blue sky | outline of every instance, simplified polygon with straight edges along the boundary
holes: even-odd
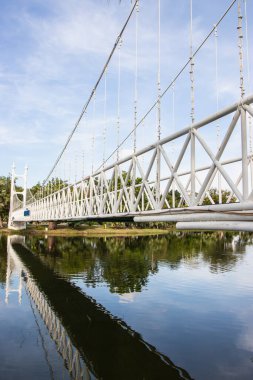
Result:
[[[0,69],[0,175],[9,173],[13,160],[21,173],[25,164],[29,166],[29,184],[45,178],[75,123],[84,104],[87,99],[120,30],[132,6],[131,1],[101,0],[15,0],[1,1],[0,40],[1,52]],[[107,131],[105,155],[109,155],[116,146],[117,114],[118,50],[108,69],[107,80],[106,108],[104,102],[104,80],[97,92],[96,103],[92,102],[85,119],[81,123],[76,134],[55,174],[72,180],[90,172],[93,160],[94,169],[101,164],[104,149],[103,132],[105,124]],[[189,0],[161,0],[161,86],[163,90],[189,57]],[[138,50],[138,121],[156,98],[157,64],[157,2],[153,0],[140,0]],[[236,5],[218,29],[219,65],[219,108],[240,99],[238,62]],[[133,16],[124,36],[121,52],[120,131],[121,139],[133,128],[134,77],[135,63],[135,20]],[[196,121],[216,110],[215,53],[213,36],[195,61],[196,95]],[[175,122],[173,126],[172,91],[168,92],[162,103],[162,137],[189,124],[190,120],[190,85],[188,68],[175,87]],[[227,0],[200,1],[193,0],[193,43],[196,48],[231,2]],[[138,130],[137,149],[156,140],[156,116],[155,111]],[[253,26],[250,20],[248,25],[249,47],[249,67],[252,72],[252,44]],[[245,61],[245,81],[246,93],[253,93],[253,86],[248,81],[247,65]],[[130,153],[132,148],[131,138],[122,148],[120,155]],[[253,12],[253,0],[247,0],[248,16]],[[96,142],[93,150],[92,143],[93,135]]]

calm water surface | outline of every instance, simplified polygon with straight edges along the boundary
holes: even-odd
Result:
[[[8,239],[0,236],[0,379],[122,379],[253,379],[253,249],[252,236],[215,233],[180,233],[162,237],[102,238],[47,238],[23,237]]]

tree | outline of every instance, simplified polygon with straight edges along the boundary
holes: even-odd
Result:
[[[6,222],[8,219],[10,204],[11,181],[11,179],[10,175],[6,177],[4,176],[0,176],[0,227],[2,227],[2,222]],[[16,186],[16,190],[20,192],[24,189],[20,186]]]
[[[2,227],[2,223],[3,221],[7,221],[8,217],[9,210],[10,204],[10,197],[11,181],[10,176],[6,177],[5,176],[1,176],[0,179],[0,227]]]
[[[55,177],[48,181],[46,185],[44,186],[39,182],[33,186],[30,190],[33,196],[40,195],[40,197],[43,192],[43,196],[46,196],[50,194],[68,186],[68,182],[57,177]]]
[[[219,193],[218,189],[214,188],[211,188],[209,191],[210,196],[214,202],[215,204],[219,204]],[[229,199],[231,195],[231,192],[227,190],[221,190],[222,202],[223,204],[227,202]],[[210,199],[207,196],[204,198],[203,205],[210,205],[211,203]],[[236,197],[234,196],[232,196],[229,202],[230,203],[232,203],[236,202]]]
[[[178,207],[178,205],[181,199],[181,193],[177,190],[174,191],[175,207]],[[167,201],[171,208],[172,206],[173,208],[173,190],[170,190],[167,195],[166,198]],[[165,204],[164,202],[163,208],[167,208],[166,202]],[[182,202],[182,207],[186,205],[184,204],[186,203]]]

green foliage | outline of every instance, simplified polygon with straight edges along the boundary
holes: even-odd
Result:
[[[174,194],[175,207],[178,207],[178,205],[181,199],[181,194],[177,189],[176,191],[175,189]],[[172,190],[168,192],[166,199],[168,203],[171,206],[169,207],[173,207],[173,192]],[[163,208],[167,208],[167,206],[165,202]],[[181,207],[182,207],[186,204],[182,203]]]
[[[130,176],[129,177],[127,181],[126,180],[127,176],[127,172],[126,171],[122,171],[121,175],[124,182],[126,181],[125,186],[128,187],[132,186],[133,182]],[[116,187],[118,191],[119,190],[123,187],[123,184],[120,177],[118,175]],[[142,183],[142,178],[138,177],[137,177],[135,181],[135,185],[138,185]],[[115,190],[115,176],[112,181],[111,190]],[[135,191],[136,194],[138,194],[139,190],[139,188],[136,188]]]
[[[1,226],[1,221],[7,221],[8,217],[10,202],[10,196],[11,182],[10,177],[1,176],[0,179],[0,224]]]
[[[41,183],[39,182],[30,189],[31,193],[35,196],[37,194],[41,195],[43,192],[43,196],[46,196],[50,194],[68,186],[68,182],[61,179],[57,177],[54,178],[52,178],[43,188]]]
[[[214,188],[213,188],[209,190],[210,197],[211,197],[215,204],[218,204],[219,202],[219,193],[218,189]],[[221,190],[222,202],[223,203],[227,203],[228,200],[231,194],[231,192],[227,190]],[[211,203],[210,199],[207,196],[204,198],[203,205],[210,205]],[[233,203],[236,202],[236,199],[233,195],[229,203]]]
[[[241,257],[245,250],[244,246],[247,241],[252,242],[251,234],[240,234],[240,244],[234,253],[232,241],[237,234],[220,232],[210,233],[176,232],[165,236],[153,237],[109,238],[55,238],[49,236],[47,240],[31,236],[26,241],[31,250],[39,254],[42,261],[51,268],[64,277],[70,277],[74,274],[84,281],[87,286],[95,287],[102,283],[106,283],[112,293],[122,294],[141,291],[147,284],[151,276],[158,272],[160,266],[167,265],[174,270],[178,269],[183,262],[193,266],[201,260],[207,263],[212,273],[223,272],[232,268]]]
[[[7,241],[6,237],[0,235],[0,287],[5,283],[6,279],[7,257],[7,248],[6,250]]]

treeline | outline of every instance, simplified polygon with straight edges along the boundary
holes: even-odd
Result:
[[[2,222],[7,222],[8,218],[10,203],[11,180],[10,176],[0,176],[0,227],[2,227]],[[30,196],[46,196],[53,192],[57,191],[68,186],[68,182],[63,180],[59,178],[52,178],[47,184],[44,188],[39,182],[35,185],[29,189],[28,200]],[[181,196],[180,191],[175,190],[173,195],[172,189],[168,194],[166,198],[167,204],[172,207],[174,201],[176,207],[180,206],[182,207],[186,205],[182,202],[180,204]],[[219,203],[219,191],[215,188],[209,189],[209,198],[207,195],[203,201],[203,205],[211,205],[210,197],[216,205]],[[230,192],[227,190],[221,190],[222,199],[222,203],[226,203],[229,199],[231,203],[236,201],[235,197],[230,198]],[[137,197],[141,188],[142,180],[141,178],[136,178],[135,184],[138,187],[135,187],[135,197]],[[111,185],[110,191],[114,191],[116,186],[118,190],[123,186],[119,178],[115,187],[115,183],[113,180]],[[126,186],[129,187],[133,184],[130,178],[126,182]],[[122,177],[125,182],[127,173],[123,171]],[[144,200],[145,206],[148,201],[146,193],[144,196]],[[15,186],[18,191],[22,191],[23,188]],[[166,203],[163,208],[167,208]],[[95,181],[96,184],[96,178]]]
[[[252,242],[251,234],[245,233],[241,234],[237,246],[236,253],[233,249],[233,239],[238,233],[203,232],[194,234],[186,232],[177,232],[165,236],[153,237],[109,238],[111,239],[95,238],[84,238],[80,239],[72,238],[65,239],[49,236],[47,240],[39,239],[33,236],[27,238],[26,243],[31,250],[39,254],[42,261],[47,265],[65,278],[75,273],[89,286],[96,287],[99,282],[108,284],[110,292],[122,294],[132,292],[140,292],[147,284],[151,275],[158,272],[160,263],[176,270],[185,262],[192,266],[196,260],[201,260],[209,266],[211,273],[225,272],[232,269],[242,257],[245,252],[245,245]]]
[[[9,210],[10,204],[10,196],[11,184],[11,180],[9,176],[7,177],[1,176],[0,179],[0,227],[2,227],[2,223],[3,221],[7,221],[8,217]]]

